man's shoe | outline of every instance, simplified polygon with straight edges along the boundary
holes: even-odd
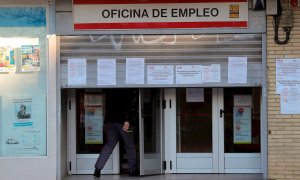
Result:
[[[96,177],[100,177],[100,175],[101,171],[99,169],[95,169],[94,174],[92,174]]]
[[[139,170],[135,170],[135,171],[129,173],[129,176],[140,176],[140,171]]]

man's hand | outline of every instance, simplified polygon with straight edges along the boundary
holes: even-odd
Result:
[[[128,131],[129,127],[130,126],[128,121],[125,121],[123,127],[123,129],[126,133]]]

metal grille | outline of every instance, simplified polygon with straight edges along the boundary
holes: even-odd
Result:
[[[117,85],[114,87],[217,87],[240,86],[261,86],[262,82],[262,34],[208,34],[202,35],[197,35],[95,35],[73,36],[60,36],[60,55],[61,77],[61,88],[74,88],[67,85],[67,65],[68,59],[77,58],[82,58],[87,59],[87,84],[78,88],[100,88],[105,86],[97,86],[97,59],[106,58],[116,59],[117,65]],[[221,82],[215,83],[190,84],[184,85],[171,84],[149,85],[146,80],[144,85],[130,85],[125,83],[126,74],[125,69],[126,58],[145,58],[145,79],[147,78],[146,71],[148,65],[181,65],[185,64],[202,65],[220,64],[221,68]],[[228,57],[247,57],[248,61],[248,76],[246,84],[227,84],[228,70]]]

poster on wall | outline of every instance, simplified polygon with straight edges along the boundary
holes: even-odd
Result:
[[[68,84],[69,86],[76,85],[86,85],[86,59],[68,59]]]
[[[178,65],[175,67],[176,73],[176,84],[202,84],[202,66],[200,65]]]
[[[173,84],[174,80],[174,67],[171,65],[150,65],[148,66],[147,67],[147,84]]]
[[[126,84],[144,84],[144,80],[145,72],[144,74],[145,59],[143,58],[126,58]]]
[[[22,69],[21,67],[22,72],[29,72],[36,71],[40,71],[40,49],[39,45],[22,45],[21,47]]]
[[[281,94],[282,91],[284,87],[300,87],[300,59],[276,59],[276,94]]]
[[[228,83],[247,83],[247,57],[229,57],[228,60]]]
[[[221,82],[221,68],[220,64],[213,64],[209,66],[202,66],[202,82],[204,83],[217,82]]]
[[[233,132],[234,138],[233,140],[234,144],[251,144],[252,142],[251,138],[252,140],[251,115],[251,107],[249,106],[239,106],[241,107],[235,106],[233,109]]]
[[[97,85],[116,85],[116,59],[98,59],[97,62]]]
[[[0,72],[15,72],[17,68],[21,67],[20,68],[20,72],[25,72],[40,71],[40,57],[39,38],[21,37],[8,38],[4,37],[0,37]]]
[[[45,95],[40,94],[35,96],[24,95],[14,96],[3,96],[2,115],[3,121],[1,145],[1,156],[46,156],[46,119],[45,121],[46,113],[46,99]]]
[[[97,94],[85,94],[84,97],[85,117],[85,144],[103,144],[103,125],[104,121],[103,106],[103,95]]]
[[[3,72],[11,72],[15,71],[15,65],[14,52],[14,48],[12,48],[8,46],[4,47],[0,47],[0,73]]]
[[[300,91],[299,87],[286,86],[281,90],[280,99],[280,110],[281,114],[300,114]]]

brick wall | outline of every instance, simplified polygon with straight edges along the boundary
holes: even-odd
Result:
[[[275,60],[281,58],[300,58],[300,7],[293,8],[293,24],[294,26],[292,30],[289,43],[285,45],[279,45],[274,42],[274,37],[273,16],[267,16],[267,74],[268,82],[267,86],[268,102],[267,101],[268,109],[268,128],[269,132],[268,139],[268,171],[270,179],[283,180],[293,180],[300,179],[300,115],[284,115],[280,114],[280,96],[276,94],[276,90],[275,75],[276,75]],[[289,0],[281,0],[282,7],[288,7]],[[284,39],[285,35],[280,27],[279,36]]]

